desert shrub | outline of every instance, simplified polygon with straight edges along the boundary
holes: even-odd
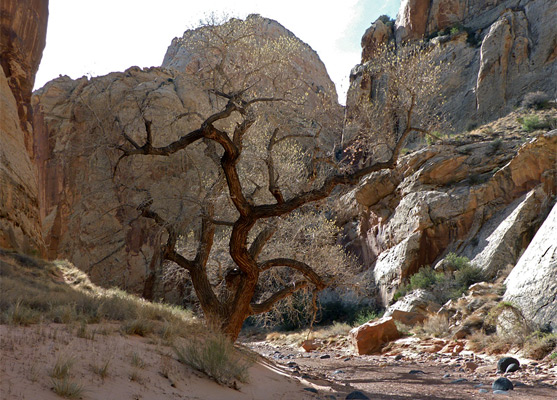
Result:
[[[189,341],[183,346],[174,348],[179,361],[195,369],[204,373],[212,379],[221,384],[232,386],[235,381],[243,382],[247,382],[249,377],[248,370],[250,366],[250,362],[241,356],[234,347],[232,342],[228,338],[223,335],[216,334],[205,338],[205,340],[196,339]]]
[[[455,283],[458,288],[465,288],[465,290],[471,285],[475,283],[482,282],[485,278],[485,273],[480,269],[469,264],[462,267],[455,271],[454,275]]]
[[[376,309],[361,309],[355,316],[354,320],[352,321],[352,325],[355,326],[359,326],[366,323],[367,322],[381,318],[383,315],[384,311],[379,311]]]
[[[551,98],[546,93],[539,91],[531,92],[525,95],[521,103],[522,107],[529,109],[531,108],[539,110],[543,109],[548,108]]]
[[[527,116],[522,118],[517,118],[518,122],[522,124],[522,130],[526,132],[531,132],[536,130],[549,129],[553,129],[557,124],[557,119],[553,118],[546,118],[542,122],[536,114],[531,116]]]
[[[524,354],[529,358],[537,360],[541,360],[553,351],[557,346],[557,334],[550,334],[538,331],[537,331],[527,337],[523,348]]]
[[[416,334],[420,336],[437,337],[443,337],[449,334],[450,332],[448,319],[444,316],[440,315],[434,315],[423,322],[423,324],[419,326],[414,330]]]
[[[445,261],[451,269],[456,270],[466,267],[470,266],[470,261],[467,257],[459,256],[454,253],[450,252],[445,258]]]
[[[471,284],[483,281],[485,277],[482,270],[470,264],[469,258],[464,257],[460,257],[453,253],[449,253],[445,259],[449,272],[436,271],[429,266],[423,267],[415,274],[411,276],[408,283],[401,286],[395,294],[392,300],[396,301],[408,293],[416,289],[424,289],[432,292],[438,301],[442,304],[451,299],[457,298],[464,294]]]
[[[154,325],[152,321],[144,319],[136,319],[129,321],[125,322],[122,326],[122,331],[127,334],[132,335],[146,336],[154,331]]]
[[[381,20],[385,25],[389,26],[393,26],[395,22],[396,21],[387,15],[380,15],[382,16],[378,17],[378,20]]]

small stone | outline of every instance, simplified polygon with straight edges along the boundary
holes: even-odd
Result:
[[[304,388],[303,390],[314,393],[318,393],[318,390],[314,388]]]
[[[514,372],[518,370],[519,370],[519,365],[514,363],[512,363],[506,368],[506,372],[508,373],[510,372]]]
[[[514,385],[514,387],[526,387],[527,385],[525,383],[519,382],[515,382]]]
[[[519,361],[516,359],[512,357],[503,357],[498,361],[497,366],[497,371],[501,373],[507,372],[507,368],[512,364],[516,364],[517,367],[521,366],[520,365]]]
[[[487,393],[490,392],[486,389],[479,389],[479,393]]]
[[[293,367],[297,366],[297,363],[292,361],[288,362],[286,365],[289,367]]]
[[[455,384],[460,383],[467,382],[468,380],[464,378],[459,378],[461,379],[457,379],[450,382],[451,384]]]
[[[359,391],[353,391],[347,395],[345,399],[348,400],[371,400],[370,398],[363,393]]]
[[[395,356],[394,360],[397,361],[401,360],[403,357],[401,354],[399,354]]]
[[[473,372],[474,371],[478,368],[478,365],[476,363],[469,361],[464,364],[465,369],[466,369]]]
[[[342,361],[347,362],[351,360],[351,358],[349,357],[346,358]]]
[[[444,375],[443,374],[443,378],[447,378],[451,377],[451,374],[447,373]]]
[[[425,372],[420,370],[411,370],[410,369],[409,374],[425,374]]]
[[[513,390],[513,385],[512,383],[509,379],[502,377],[495,380],[492,385],[492,389],[495,390],[501,390],[505,391],[509,390]]]
[[[503,390],[495,390],[494,389],[493,394],[508,394],[507,391]]]
[[[339,374],[346,373],[342,370],[336,370],[332,373],[335,374]]]
[[[326,354],[322,355],[321,354],[320,359],[329,359],[330,357],[330,355]]]

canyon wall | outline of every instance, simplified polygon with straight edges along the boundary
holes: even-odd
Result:
[[[117,147],[125,144],[123,132],[142,144],[145,139],[145,119],[151,120],[154,145],[167,144],[194,129],[211,114],[221,110],[223,102],[213,91],[220,89],[199,70],[199,52],[195,50],[197,31],[187,31],[182,38],[172,40],[162,67],[143,69],[137,67],[91,79],[83,78],[75,80],[65,77],[55,79],[35,93],[36,121],[38,128],[35,133],[39,171],[41,207],[47,251],[50,258],[66,258],[89,275],[94,282],[107,286],[117,286],[149,298],[161,298],[163,290],[159,282],[153,282],[162,269],[159,251],[163,230],[148,219],[139,217],[138,207],[142,202],[152,200],[152,209],[180,228],[187,237],[191,220],[199,216],[199,203],[204,195],[204,182],[215,178],[220,166],[218,151],[210,141],[202,141],[168,157],[142,156],[128,158],[118,163],[120,152]],[[313,50],[276,22],[257,16],[250,16],[246,22],[252,24],[262,38],[287,38],[299,51],[298,57],[287,61],[300,73],[299,80],[304,82],[305,112],[326,111],[321,118],[339,124],[336,133],[320,135],[323,147],[330,146],[340,138],[342,107],[338,105],[336,92],[323,64]],[[261,94],[266,90],[265,76],[261,78]],[[245,168],[260,170],[260,166],[246,164]],[[272,114],[265,123],[272,123]],[[234,124],[234,117],[229,117],[230,124]],[[289,124],[285,121],[281,129]]]
[[[38,183],[33,162],[33,137],[31,97],[35,77],[45,44],[48,13],[48,0],[7,0],[0,3],[0,184],[0,247],[10,248],[29,253],[40,253],[43,249],[43,243],[39,216],[38,193]]]
[[[347,100],[347,117],[357,113],[368,97],[371,89],[368,67],[373,64],[373,54],[376,47],[389,42],[400,44],[409,41],[423,39],[429,44],[440,48],[438,52],[441,56],[431,61],[433,65],[437,61],[451,62],[451,69],[443,78],[442,94],[446,98],[441,110],[455,132],[464,131],[507,114],[519,105],[528,92],[542,91],[552,98],[557,98],[557,32],[554,22],[557,18],[557,3],[552,0],[495,0],[491,1],[467,0],[404,0],[402,4],[396,22],[375,21],[362,38],[362,63],[353,69]]]

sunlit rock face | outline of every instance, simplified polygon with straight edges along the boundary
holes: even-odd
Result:
[[[33,149],[32,136],[33,132],[30,100],[35,77],[45,44],[48,13],[48,0],[7,0],[0,3],[0,175],[0,247],[9,248],[31,253],[42,252],[43,246],[39,216],[37,180],[32,159]]]
[[[353,216],[359,220],[358,224],[349,223],[345,246],[357,254],[365,267],[371,269],[379,300],[384,304],[389,304],[399,286],[422,266],[435,264],[451,251],[467,257],[475,265],[485,271],[486,279],[495,279],[510,265],[514,265],[545,218],[557,189],[557,130],[542,135],[524,144],[517,138],[494,142],[487,140],[476,142],[430,146],[402,158],[395,169],[372,174],[357,187],[352,195],[343,197],[353,203],[349,208],[360,211]]]
[[[203,197],[205,181],[214,179],[220,161],[218,150],[209,143],[201,142],[168,157],[130,157],[117,164],[120,153],[116,147],[124,144],[123,131],[139,143],[145,140],[145,119],[152,121],[154,146],[162,146],[199,127],[200,122],[223,107],[223,102],[209,89],[214,89],[202,73],[194,69],[195,62],[188,51],[188,41],[175,39],[169,48],[162,67],[142,69],[136,67],[91,79],[84,78],[73,80],[65,76],[52,81],[34,93],[39,129],[34,137],[38,154],[40,191],[45,237],[49,257],[67,258],[75,265],[88,273],[94,282],[107,286],[117,286],[150,298],[166,297],[171,301],[181,301],[181,294],[173,292],[170,296],[158,279],[161,266],[160,246],[165,231],[146,218],[138,218],[137,206],[150,197],[153,201],[152,208],[187,233],[192,219],[199,216],[199,203]],[[302,79],[307,82],[307,110],[327,109],[329,121],[342,122],[342,108],[338,103],[334,86],[316,53],[276,22],[257,16],[250,16],[259,24],[264,35],[275,37],[283,35],[297,43],[302,52],[293,62]],[[340,127],[322,136],[324,144],[331,147],[340,136]],[[183,37],[195,37],[200,32],[188,31]],[[222,188],[221,197],[226,196],[227,188]],[[227,123],[235,124],[231,116]]]
[[[378,44],[393,41],[400,43],[424,38],[441,49],[440,58],[451,63],[452,71],[443,77],[443,94],[446,100],[442,109],[455,131],[462,131],[505,115],[516,107],[528,92],[542,91],[553,98],[557,97],[557,86],[554,79],[557,74],[557,31],[554,27],[554,22],[557,18],[557,2],[550,0],[499,0],[487,1],[439,0],[404,0],[401,5],[396,22],[391,29],[386,29],[381,21],[375,21],[362,38],[362,65],[373,62],[372,58],[373,50]],[[348,118],[358,112],[361,102],[369,98],[370,80],[362,66],[356,66],[353,73],[347,97]]]
[[[505,282],[507,289],[503,299],[509,301],[520,308],[523,314],[532,324],[536,328],[557,330],[557,324],[557,283],[557,240],[557,204],[552,210],[532,241]]]

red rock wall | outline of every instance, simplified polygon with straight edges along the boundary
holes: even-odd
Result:
[[[48,14],[48,0],[3,0],[0,4],[0,180],[0,246],[29,252],[42,251],[43,247],[38,206],[38,184],[34,166],[32,162],[33,145],[32,136],[32,111],[30,101],[35,78],[45,44]]]

